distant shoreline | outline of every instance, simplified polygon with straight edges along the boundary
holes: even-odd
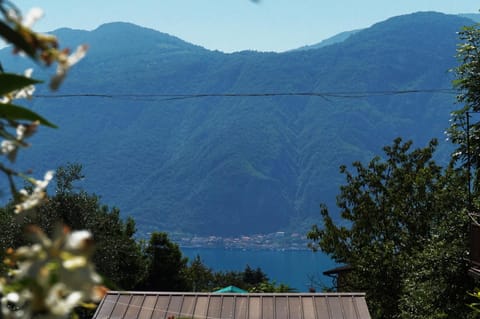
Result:
[[[262,234],[246,235],[234,237],[206,236],[202,236],[179,234],[170,234],[172,240],[178,244],[182,248],[197,248],[206,249],[210,248],[215,249],[259,251],[263,250],[276,251],[293,251],[310,250],[307,246],[308,242],[305,236],[298,233],[274,232],[276,233]]]

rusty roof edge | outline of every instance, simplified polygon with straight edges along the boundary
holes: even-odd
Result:
[[[154,295],[172,295],[211,296],[209,295],[218,296],[224,295],[237,296],[277,296],[314,296],[323,297],[334,296],[365,297],[366,293],[362,292],[341,292],[335,293],[331,292],[325,293],[249,293],[245,294],[239,293],[226,293],[200,292],[185,292],[151,291],[116,291],[112,290],[107,292],[107,294],[114,295]]]
[[[98,314],[101,308],[106,301],[105,295],[101,300],[97,306],[95,310],[94,314],[92,318],[96,317]]]

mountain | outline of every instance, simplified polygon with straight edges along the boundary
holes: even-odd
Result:
[[[360,31],[361,30],[354,30],[350,31],[345,31],[328,38],[316,44],[303,46],[295,50],[306,50],[317,49],[334,44],[343,42],[347,39],[352,35]]]
[[[480,22],[480,14],[476,13],[467,13],[465,14],[459,14],[459,16],[470,19],[475,22],[478,23]]]
[[[87,58],[74,67],[58,95],[78,94],[74,97],[47,97],[34,99],[30,104],[32,108],[60,126],[59,130],[42,129],[32,141],[34,147],[20,155],[18,167],[34,167],[36,173],[71,162],[83,163],[86,178],[81,185],[87,190],[101,195],[104,203],[119,207],[124,215],[133,215],[142,234],[155,230],[179,231],[201,235],[234,235],[272,232],[287,229],[303,229],[318,220],[319,204],[323,202],[333,206],[339,185],[345,181],[338,171],[338,167],[356,160],[367,161],[398,136],[413,140],[418,148],[434,137],[444,140],[443,132],[448,125],[449,113],[458,106],[454,104],[455,95],[430,90],[451,88],[452,75],[447,71],[455,66],[456,32],[464,25],[472,24],[471,19],[431,12],[423,12],[392,18],[351,35],[344,41],[323,47],[279,53],[265,53],[246,51],[229,54],[208,50],[163,33],[126,23],[110,23],[90,32],[65,29],[56,32],[66,44],[89,43],[90,49]],[[0,52],[2,64],[13,69],[25,67],[5,49]],[[448,156],[450,145],[441,143],[439,161]],[[323,95],[288,95],[296,92],[330,93]],[[393,94],[400,90],[419,90],[417,94]],[[47,71],[39,69],[33,74],[45,79]],[[205,93],[217,96],[194,97]],[[267,93],[286,93],[272,97]],[[253,93],[258,96],[237,96]],[[41,89],[40,94],[52,94]]]

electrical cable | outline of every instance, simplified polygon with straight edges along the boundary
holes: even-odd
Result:
[[[391,96],[413,94],[450,94],[448,95],[458,94],[458,91],[454,89],[436,88],[432,89],[421,89],[399,90],[367,91],[349,91],[305,92],[264,92],[259,93],[255,92],[245,93],[205,93],[185,94],[181,93],[175,94],[159,94],[137,93],[132,94],[102,93],[82,93],[60,94],[39,94],[34,96],[38,98],[51,99],[74,98],[80,97],[95,98],[102,98],[126,100],[170,101],[177,100],[207,98],[211,97],[232,98],[242,98],[281,97],[286,97],[290,96],[297,97],[320,97],[325,99],[332,98],[355,99],[360,99],[378,96]]]

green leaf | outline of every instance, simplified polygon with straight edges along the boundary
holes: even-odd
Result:
[[[21,75],[6,73],[2,73],[0,76],[0,95],[4,95],[13,91],[21,89],[32,84],[41,83],[41,81],[29,78]]]
[[[35,49],[16,31],[12,29],[12,28],[2,21],[0,21],[0,34],[7,42],[11,43],[23,51],[32,58],[35,59]]]
[[[4,118],[10,120],[20,120],[39,121],[43,125],[54,128],[58,127],[41,116],[34,112],[26,108],[19,106],[11,104],[4,104],[0,106],[0,118]]]

